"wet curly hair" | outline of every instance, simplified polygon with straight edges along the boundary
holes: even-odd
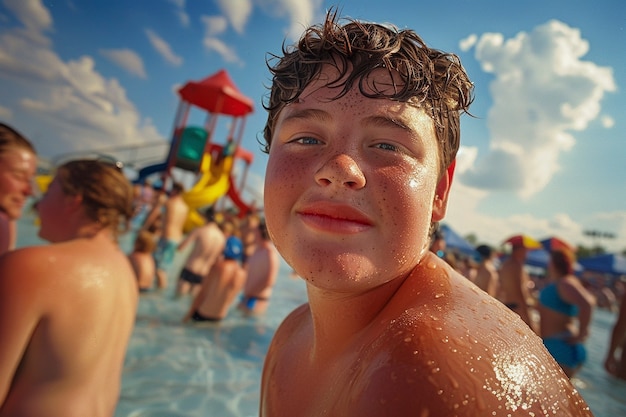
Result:
[[[364,96],[371,98],[382,98],[409,103],[424,108],[434,121],[439,147],[440,175],[455,158],[460,145],[460,113],[467,113],[473,100],[473,85],[456,55],[429,48],[413,30],[406,29],[400,30],[393,26],[339,18],[337,9],[332,9],[327,12],[325,23],[308,27],[297,43],[289,47],[283,44],[281,56],[270,54],[266,62],[272,76],[269,98],[265,98],[263,106],[269,113],[263,134],[263,151],[269,153],[276,122],[281,111],[285,106],[296,101],[308,85],[317,79],[324,65],[331,65],[339,71],[336,79],[330,79],[326,85],[340,88],[337,98],[347,94],[355,85]],[[382,68],[399,75],[401,82],[396,84],[392,92],[378,88],[368,80],[370,73]]]

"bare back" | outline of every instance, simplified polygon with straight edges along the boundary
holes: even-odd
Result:
[[[221,319],[225,317],[237,294],[241,291],[246,279],[245,271],[236,260],[222,260],[215,264],[207,278],[203,281],[201,290],[197,297],[199,298],[196,311],[203,316],[217,319]]]
[[[138,288],[141,290],[151,289],[153,287],[156,276],[156,265],[152,253],[146,252],[139,252],[135,251],[128,256],[136,276]]]
[[[498,282],[498,271],[492,263],[488,262],[482,262],[477,269],[476,276],[474,282],[481,289],[491,296],[495,297],[496,296],[499,283]]]
[[[137,303],[137,289],[133,271],[127,257],[113,241],[100,237],[88,239],[78,239],[64,243],[18,250],[0,261],[1,291],[14,294],[0,308],[0,328],[12,343],[3,343],[0,383],[0,402],[4,401],[0,416],[100,417],[113,415],[119,397],[121,376],[127,346],[133,329]],[[9,369],[11,363],[19,363],[18,369]],[[21,271],[14,270],[19,264]]]
[[[247,277],[243,292],[245,296],[252,297],[269,298],[278,273],[279,263],[279,256],[277,250],[271,242],[267,241],[261,241],[258,245],[255,251],[248,260],[246,265]]]
[[[522,318],[522,320],[532,327],[532,323],[528,309],[527,301],[528,297],[528,285],[529,279],[528,275],[524,269],[523,263],[509,256],[502,264],[499,273],[499,277],[500,287],[498,296],[499,300]]]
[[[219,228],[216,223],[211,222],[196,229],[190,233],[183,243],[184,245],[193,244],[193,248],[186,261],[185,268],[196,274],[203,276],[207,275],[211,267],[215,262],[223,250],[226,240],[223,233]]]
[[[189,212],[189,208],[183,199],[181,195],[177,194],[169,198],[165,203],[165,210],[164,215],[163,230],[162,234],[163,238],[177,242],[181,240],[183,235],[183,227]]]

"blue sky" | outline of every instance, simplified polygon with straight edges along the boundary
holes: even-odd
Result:
[[[247,118],[242,146],[256,153],[248,178],[248,188],[260,191],[267,159],[257,142],[266,119],[261,104],[270,78],[265,63],[268,53],[279,53],[283,41],[292,43],[308,23],[319,22],[327,8],[337,4],[347,16],[412,28],[431,46],[458,54],[476,86],[476,99],[472,109],[475,118],[463,117],[462,142],[447,223],[460,234],[474,233],[480,241],[496,245],[510,235],[524,232],[539,239],[555,235],[577,244],[601,244],[610,250],[626,249],[626,140],[624,133],[626,70],[626,4],[619,0],[543,0],[518,2],[450,0],[445,3],[417,0],[387,2],[364,0],[325,1],[317,0],[220,0],[82,1],[0,0],[0,119],[14,126],[31,138],[42,156],[52,158],[68,153],[141,144],[157,144],[140,152],[153,162],[164,158],[179,100],[176,91],[188,81],[200,80],[224,68],[243,94],[255,101],[255,111]],[[584,234],[585,229],[612,233],[618,237],[594,242]],[[193,109],[188,123],[202,125],[206,114]],[[126,150],[115,152],[122,159],[138,157]],[[224,132],[229,121],[220,119]],[[218,129],[214,141],[221,142]]]

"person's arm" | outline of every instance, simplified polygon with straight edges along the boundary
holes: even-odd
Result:
[[[42,279],[41,263],[31,261],[38,258],[40,254],[32,255],[30,248],[7,253],[0,257],[0,338],[1,342],[0,347],[0,409],[10,390],[13,378],[23,356],[30,342],[30,338],[41,316],[45,301],[45,297],[39,296],[44,292],[42,288],[45,284]]]
[[[154,205],[149,213],[146,217],[142,226],[142,229],[147,230],[151,227],[154,222],[158,219],[161,214],[162,209],[162,205],[158,203]]]
[[[498,273],[495,271],[489,271],[489,281],[487,287],[487,293],[491,296],[495,298],[497,296],[499,283],[498,280]]]
[[[528,285],[529,279],[523,268],[522,264],[518,269],[517,267],[512,275],[515,283],[515,287],[518,292],[519,305],[517,311],[521,319],[534,331],[536,331],[534,324],[530,318],[529,307],[530,295]]]
[[[626,293],[623,294],[621,301],[617,320],[614,325],[611,333],[609,346],[608,347],[604,364],[605,369],[611,374],[615,374],[617,371],[617,366],[618,362],[615,356],[617,349],[624,344],[626,337]]]
[[[591,321],[593,308],[595,305],[595,298],[590,292],[586,290],[577,278],[573,277],[567,277],[559,282],[558,287],[559,296],[568,303],[578,306],[579,310],[578,320],[579,322],[579,334],[571,340],[573,342],[582,342],[587,338]]]

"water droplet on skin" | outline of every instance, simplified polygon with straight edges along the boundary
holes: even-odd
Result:
[[[406,337],[404,340],[404,342],[411,342],[412,338],[410,337]]]
[[[444,294],[438,293],[434,295],[435,299],[438,299],[444,297]]]
[[[434,262],[430,262],[426,264],[427,268],[432,269],[436,269],[437,267],[436,263]]]

